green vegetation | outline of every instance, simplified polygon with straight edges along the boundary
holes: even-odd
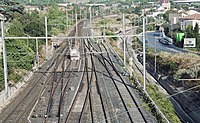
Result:
[[[181,122],[177,116],[174,108],[169,98],[163,93],[159,90],[157,85],[152,85],[148,84],[147,87],[147,91],[150,96],[155,102],[158,107],[159,107],[162,112],[171,123],[181,123]],[[157,117],[158,121],[159,122],[160,122],[159,119],[160,116],[155,112],[154,113],[154,109],[152,107],[151,111],[154,115],[155,116]],[[149,103],[150,107],[151,109],[151,106]]]
[[[109,36],[115,36],[116,34],[115,33],[110,31],[106,31],[105,34]],[[117,41],[118,39],[118,37],[111,37],[110,39],[114,40],[112,41]]]
[[[157,62],[158,72],[165,75],[170,77],[173,80],[174,84],[178,83],[179,81],[179,79],[190,79],[199,78],[200,76],[200,65],[199,63],[200,57],[197,55],[189,53],[172,54],[170,53],[162,52],[157,54]],[[150,51],[147,54],[147,59],[148,59],[152,60],[149,62],[154,63],[154,59],[155,55],[154,52]],[[191,87],[195,85],[199,85],[200,84],[199,81],[188,81],[184,83],[189,87]]]
[[[56,35],[61,32],[65,31],[66,27],[66,21],[65,14],[64,12],[59,10],[58,6],[54,5],[50,7],[50,9],[47,14],[48,22],[49,26],[50,25],[48,29],[49,33],[50,31],[49,35]],[[68,23],[71,24],[72,24],[71,20],[68,20]]]
[[[51,33],[48,33],[50,36],[55,35],[62,33],[66,30],[66,26],[64,26],[66,22],[64,18],[63,18],[65,14],[59,10],[57,6],[56,7],[55,5],[50,7],[49,11],[45,14],[40,13],[36,12],[27,13],[23,11],[22,14],[18,12],[14,12],[12,13],[12,17],[8,19],[9,21],[9,26],[6,26],[6,36],[17,36],[30,37],[28,36],[38,37],[45,36],[45,32],[44,17],[47,16],[48,18],[48,31]],[[8,81],[12,83],[17,83],[27,72],[31,70],[34,64],[35,60],[36,44],[35,40],[31,39],[27,40],[15,39],[7,39],[6,42],[7,59],[8,71]],[[0,92],[4,87],[3,66],[2,59],[1,57],[0,64]],[[44,57],[44,53],[42,50],[44,46],[45,42],[45,40],[39,40],[39,57],[41,63],[44,60],[43,55]],[[59,26],[55,25],[53,24],[58,24]]]
[[[195,28],[194,26],[194,30],[192,26],[188,26],[185,31],[184,34],[185,32],[185,37],[188,38],[196,38],[196,50],[199,51],[200,51],[200,37],[199,30],[199,26],[196,22]]]
[[[151,84],[147,83],[146,88],[147,92],[152,99],[169,121],[173,123],[181,123],[181,122],[176,114],[172,104],[169,98],[160,90],[159,89],[157,85],[153,84]],[[136,73],[134,73],[133,76],[134,77],[129,80],[135,85],[135,87],[139,94],[140,93],[142,99],[144,103],[142,106],[147,110],[149,110],[159,123],[165,123],[165,121],[162,117],[158,110],[157,110],[155,106],[152,102],[150,98],[146,95],[142,89],[138,84],[136,81],[138,81],[142,84],[143,83],[143,79],[140,75],[136,75]]]
[[[14,18],[16,12],[17,13],[23,14],[24,12],[23,13],[24,7],[22,6],[18,3],[5,0],[6,1],[0,1],[1,8],[0,9],[0,13],[3,14],[6,19],[6,21],[10,21],[9,20]]]

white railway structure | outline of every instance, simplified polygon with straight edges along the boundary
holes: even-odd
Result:
[[[79,60],[80,58],[80,53],[77,48],[73,48],[72,50],[70,47],[70,59],[73,60]]]

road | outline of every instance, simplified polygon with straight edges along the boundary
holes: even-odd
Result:
[[[146,46],[153,48],[157,47],[156,48],[156,50],[159,51],[163,51],[175,53],[188,52],[184,50],[173,45],[174,44],[167,45],[160,43],[158,40],[159,37],[155,36],[154,35],[154,34],[158,34],[159,36],[160,32],[146,32],[146,39],[147,43],[146,41]],[[142,41],[142,37],[139,37],[140,41]]]

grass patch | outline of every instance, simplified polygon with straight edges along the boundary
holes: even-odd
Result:
[[[167,95],[160,91],[157,85],[152,85],[147,83],[146,88],[147,92],[154,101],[159,108],[169,121],[173,123],[181,123],[181,122],[176,114],[172,104],[168,97],[166,97]],[[148,96],[143,92],[142,88],[139,87],[137,81],[133,79],[130,79],[130,80],[135,86],[141,97],[143,102],[145,103],[143,105],[144,109],[145,109],[151,112],[154,117],[156,118],[159,123],[163,123],[165,122],[161,115],[153,104]],[[141,84],[143,84],[143,78],[138,76],[139,75],[134,74],[134,78],[138,78],[137,79]]]

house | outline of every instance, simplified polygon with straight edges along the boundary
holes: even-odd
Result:
[[[171,7],[171,2],[170,4],[169,0],[160,0],[160,5],[165,9],[169,10]]]
[[[39,13],[40,9],[39,6],[26,5],[25,7],[25,11],[31,12],[32,11],[38,11]]]
[[[194,10],[189,10],[185,12],[187,15],[200,14],[200,13]]]
[[[183,13],[169,13],[169,29],[172,30],[177,29],[175,28],[180,28],[180,18],[185,17],[183,16],[187,16]]]
[[[134,8],[138,7],[138,3],[134,2],[132,2],[131,7]]]
[[[192,27],[194,28],[196,24],[196,22],[199,26],[200,28],[200,14],[194,14],[192,15],[191,15],[180,18],[181,24],[181,30],[184,30],[190,25],[194,26]],[[200,29],[199,32],[200,34]]]

